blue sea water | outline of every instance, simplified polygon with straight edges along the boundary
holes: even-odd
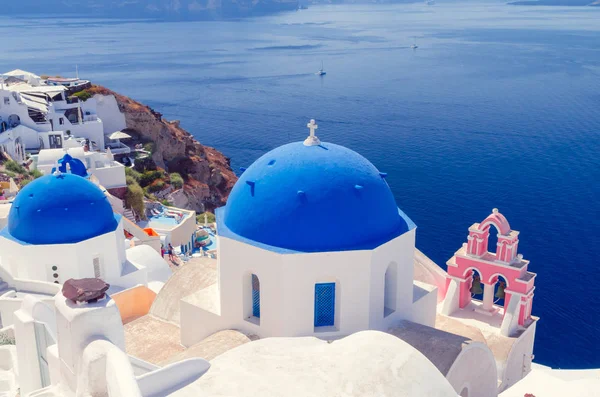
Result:
[[[466,240],[467,228],[498,207],[520,234],[520,249],[537,276],[533,313],[540,317],[534,352],[538,363],[565,368],[600,367],[600,346],[596,337],[600,323],[600,238],[600,9],[587,7],[515,7],[496,2],[440,3],[436,5],[351,5],[317,6],[302,11],[240,21],[179,23],[51,18],[0,18],[0,71],[20,68],[44,74],[73,75],[77,63],[80,75],[141,101],[180,123],[203,143],[215,147],[231,157],[233,169],[248,165],[266,151],[290,141],[304,139],[308,132],[305,126],[309,118],[317,119],[320,139],[348,146],[370,159],[387,177],[399,205],[418,225],[417,246],[442,266]],[[323,78],[313,75],[323,60],[327,74]],[[411,50],[414,35],[420,48]]]

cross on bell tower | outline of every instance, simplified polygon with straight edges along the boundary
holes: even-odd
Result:
[[[315,131],[318,127],[314,119],[311,119],[307,126],[308,127],[310,131],[310,135],[305,139],[304,144],[306,146],[313,146],[320,145],[321,143],[317,136],[315,135]]]

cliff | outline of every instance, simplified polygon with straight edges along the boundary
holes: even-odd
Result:
[[[179,121],[170,121],[163,119],[162,115],[149,107],[122,95],[103,87],[95,85],[85,91],[93,95],[114,95],[120,111],[124,114],[127,127],[126,132],[132,136],[132,141],[127,142],[130,146],[150,143],[153,150],[150,158],[136,160],[136,170],[141,171],[148,169],[163,169],[168,173],[178,172],[184,179],[184,186],[179,192],[166,196],[170,191],[168,185],[164,191],[164,196],[178,206],[195,210],[200,213],[224,205],[230,191],[237,179],[231,168],[229,159],[213,148],[202,145],[188,132],[179,126]]]

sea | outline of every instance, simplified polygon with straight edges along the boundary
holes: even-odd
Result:
[[[537,363],[560,368],[600,367],[600,252],[600,7],[513,6],[491,0],[456,2],[439,0],[435,5],[413,4],[324,5],[276,15],[228,21],[172,22],[46,16],[14,17],[0,16],[0,72],[19,68],[42,74],[73,76],[77,66],[79,75],[147,104],[169,119],[176,119],[202,143],[216,148],[229,157],[236,173],[272,148],[307,137],[307,121],[317,119],[319,139],[347,146],[371,160],[381,172],[388,172],[388,181],[400,208],[417,223],[417,246],[442,267],[466,239],[468,228],[498,208],[520,234],[520,251],[530,262],[529,269],[537,274],[533,314],[539,317],[534,352]],[[369,216],[369,207],[360,213],[347,214],[358,222]],[[327,75],[315,75],[322,61]]]

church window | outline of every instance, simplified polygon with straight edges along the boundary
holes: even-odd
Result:
[[[335,326],[335,283],[317,283],[315,286],[314,313],[314,326],[316,327]]]
[[[93,263],[94,277],[97,278],[103,278],[103,270],[101,266],[100,256],[98,255],[97,255],[93,257]]]
[[[384,288],[384,318],[391,314],[396,310],[397,292],[397,264],[393,262],[389,264],[389,265],[385,273]]]
[[[258,278],[255,274],[252,274],[252,315],[257,318],[260,318],[260,282]]]

